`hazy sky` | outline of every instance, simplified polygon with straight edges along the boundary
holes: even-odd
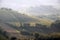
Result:
[[[12,8],[17,9],[22,8],[33,7],[43,5],[54,5],[52,6],[58,5],[58,0],[1,0],[1,6]]]
[[[17,10],[15,9],[20,10],[24,10],[31,7],[34,7],[42,5],[52,5],[54,7],[59,9],[60,1],[60,0],[0,0],[0,7],[4,7],[11,8]]]

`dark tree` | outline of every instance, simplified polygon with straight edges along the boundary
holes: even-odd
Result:
[[[36,32],[35,34],[34,37],[35,35],[35,40],[38,40],[39,36],[38,32],[37,34]]]

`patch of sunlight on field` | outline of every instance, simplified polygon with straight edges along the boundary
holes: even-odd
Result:
[[[45,25],[50,26],[53,22],[53,21],[46,19],[40,19],[40,23]]]
[[[36,23],[32,22],[30,22],[30,26],[35,27],[36,25]]]
[[[54,22],[48,19],[45,19],[39,18],[35,16],[29,16],[36,19],[40,22],[37,23],[41,23],[40,24],[49,26]]]
[[[16,30],[16,32],[20,33],[20,31]]]

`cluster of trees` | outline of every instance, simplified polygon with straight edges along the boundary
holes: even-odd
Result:
[[[43,35],[36,33],[35,34],[35,39],[33,40],[60,40],[60,33],[56,33],[46,34],[41,34]]]
[[[51,29],[52,30],[54,31],[52,32],[60,32],[60,20],[56,20],[53,24],[52,22]]]

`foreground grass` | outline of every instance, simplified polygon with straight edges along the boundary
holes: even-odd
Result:
[[[6,38],[2,35],[0,33],[0,40],[7,40],[7,38]]]

